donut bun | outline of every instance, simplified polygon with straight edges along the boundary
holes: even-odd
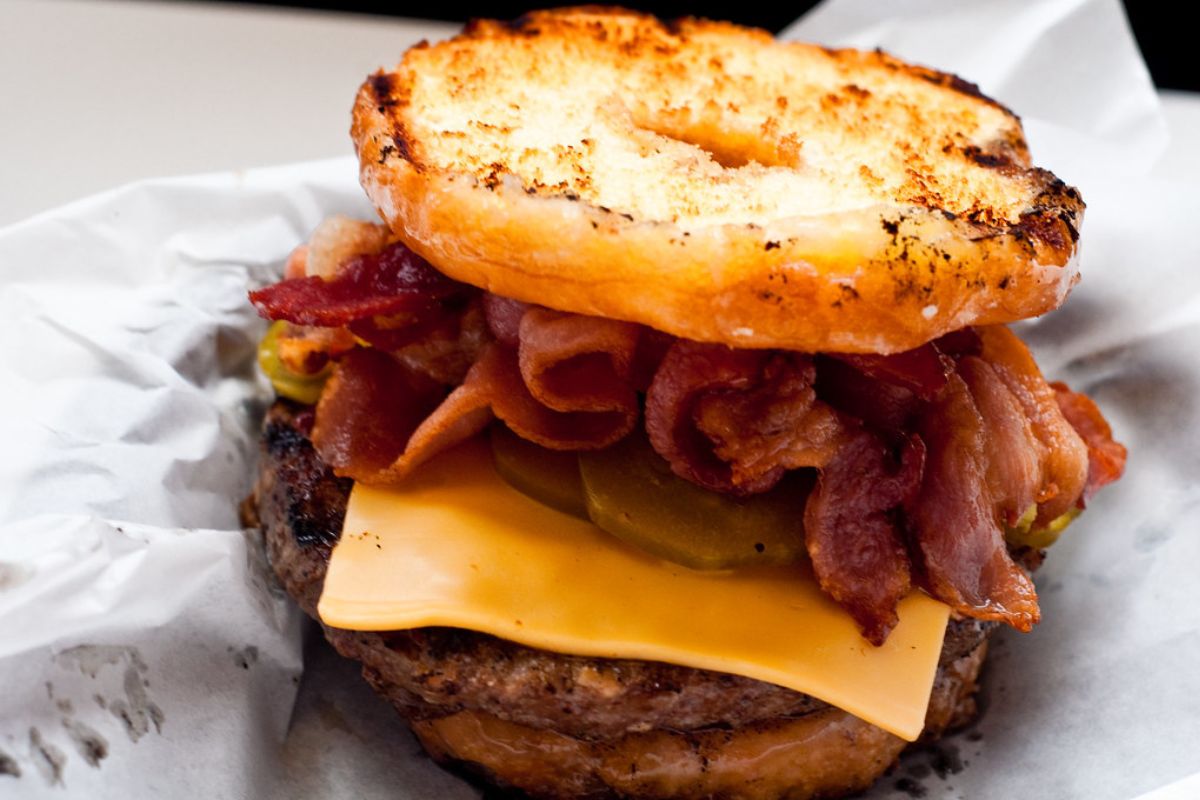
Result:
[[[357,94],[352,129],[365,189],[395,234],[446,274],[499,294],[569,311],[639,322],[681,337],[745,347],[774,347],[814,352],[897,352],[968,325],[1012,322],[1057,308],[1078,278],[1074,258],[1083,205],[1077,192],[1044,170],[1032,168],[1019,119],[968,82],[884,54],[777,42],[763,31],[691,18],[667,25],[650,16],[614,9],[576,8],[533,13],[513,23],[478,21],[450,41],[412,48],[394,69],[371,75]]]

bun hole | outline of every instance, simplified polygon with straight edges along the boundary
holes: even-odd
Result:
[[[700,149],[713,161],[727,169],[741,168],[753,162],[768,167],[798,168],[801,164],[801,143],[793,134],[777,138],[769,134],[770,124],[749,132],[722,126],[719,121],[696,120],[687,115],[666,113],[634,119],[636,127],[643,131]]]

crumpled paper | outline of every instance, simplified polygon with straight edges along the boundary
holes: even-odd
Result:
[[[0,537],[0,798],[258,797],[471,798],[479,793],[424,759],[399,718],[315,634],[274,583],[255,538],[239,529],[234,506],[250,489],[258,420],[271,393],[253,367],[254,346],[264,327],[245,302],[245,291],[275,279],[289,250],[329,213],[371,216],[350,157],[233,174],[144,182],[81,201],[0,232]],[[911,754],[867,796],[874,798],[1130,798],[1200,774],[1200,582],[1193,577],[1200,559],[1200,378],[1200,237],[1190,236],[1200,205],[1195,183],[1146,180],[1167,136],[1157,101],[1116,0],[997,1],[985,4],[916,0],[884,7],[866,0],[832,0],[788,30],[787,36],[873,47],[966,76],[1024,115],[1037,162],[1082,188],[1089,206],[1083,232],[1083,280],[1062,310],[1020,326],[1046,373],[1094,396],[1131,452],[1127,476],[1101,494],[1055,548],[1039,576],[1044,621],[1029,635],[1000,632],[986,675],[982,721],[932,749]]]

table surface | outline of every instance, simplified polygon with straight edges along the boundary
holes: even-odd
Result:
[[[396,61],[403,50],[418,40],[443,38],[458,26],[441,22],[201,3],[125,2],[118,0],[0,0],[0,227],[83,196],[141,178],[246,168],[349,154],[349,109],[352,91],[371,70]],[[1173,140],[1157,171],[1163,178],[1200,177],[1200,95],[1166,92],[1161,93]]]

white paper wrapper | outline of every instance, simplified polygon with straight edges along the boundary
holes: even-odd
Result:
[[[469,798],[478,794],[424,759],[400,720],[317,637],[269,578],[260,548],[238,528],[234,504],[249,491],[258,419],[269,393],[253,371],[253,347],[263,328],[245,301],[246,289],[274,280],[288,251],[328,213],[370,214],[350,157],[316,164],[133,185],[40,216],[0,233],[0,525],[0,798],[262,797]],[[829,2],[788,33],[829,43],[874,46],[969,77],[1025,115],[1037,160],[1081,187],[1088,202],[1081,283],[1063,310],[1021,327],[1047,373],[1093,395],[1131,451],[1127,477],[1101,495],[1053,552],[1039,578],[1045,621],[1030,635],[999,635],[983,692],[988,711],[979,724],[932,751],[908,756],[869,796],[1130,798],[1200,774],[1200,580],[1200,409],[1194,399],[1200,390],[1200,239],[1191,231],[1200,215],[1196,186],[1143,179],[1166,139],[1155,96],[1115,0],[964,4],[921,0],[887,7],[861,0]]]

